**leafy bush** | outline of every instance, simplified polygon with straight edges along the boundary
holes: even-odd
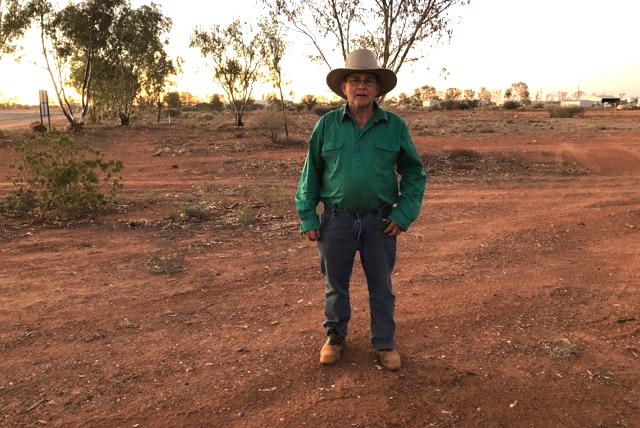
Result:
[[[329,105],[317,105],[313,108],[313,112],[318,116],[322,116],[327,113],[338,108],[339,108],[339,106]]]
[[[68,219],[79,218],[93,212],[111,207],[115,204],[115,192],[122,187],[121,178],[113,178],[113,174],[118,173],[123,167],[122,161],[105,161],[100,152],[76,141],[66,134],[59,132],[52,132],[42,136],[38,135],[31,136],[15,148],[22,160],[18,165],[11,165],[19,171],[12,181],[17,189],[9,194],[6,200],[6,212],[18,215],[33,215],[37,218],[44,219],[50,216],[59,219]],[[108,187],[104,193],[103,186]]]
[[[205,221],[210,219],[211,214],[204,206],[200,205],[190,206],[185,208],[180,214],[180,219],[184,220]]]
[[[478,100],[445,100],[441,101],[439,107],[444,110],[460,110],[473,109],[478,106]]]
[[[164,97],[164,101],[169,108],[177,108],[175,109],[182,107],[182,102],[180,98],[180,94],[177,92],[170,92]]]
[[[505,101],[503,105],[503,108],[507,110],[515,110],[521,107],[521,105],[519,102],[515,101]]]
[[[284,124],[282,114],[279,112],[271,110],[263,110],[254,115],[256,122],[256,129],[259,135],[265,138],[269,144],[274,145],[278,144],[280,137],[280,132],[284,131]]]
[[[568,106],[564,107],[558,106],[554,106],[548,109],[551,118],[571,118],[576,116],[580,116],[584,115],[584,108],[577,106]]]
[[[174,275],[186,270],[186,265],[184,256],[174,251],[159,251],[153,255],[150,259],[145,262],[145,265],[151,273],[161,275]]]
[[[461,102],[456,100],[445,100],[440,102],[440,107],[445,110],[459,110],[461,105]]]
[[[182,115],[182,109],[176,108],[171,108],[164,110],[165,117],[177,117],[181,115]]]

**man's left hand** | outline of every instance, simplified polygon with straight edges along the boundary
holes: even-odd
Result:
[[[391,236],[397,236],[404,231],[391,219],[389,219],[389,222],[384,232],[386,235]]]

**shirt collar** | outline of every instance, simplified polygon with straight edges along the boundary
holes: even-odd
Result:
[[[374,104],[373,122],[375,123],[381,121],[387,121],[388,117],[386,111],[379,107],[375,101]],[[342,109],[341,115],[341,119],[343,122],[346,118],[350,118],[348,104],[345,103]]]

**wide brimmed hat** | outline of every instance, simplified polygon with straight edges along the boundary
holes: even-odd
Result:
[[[342,89],[342,83],[346,76],[353,73],[372,73],[378,77],[380,85],[378,96],[384,95],[391,91],[397,84],[397,76],[392,70],[379,67],[375,55],[372,51],[365,49],[360,49],[352,52],[348,55],[345,63],[345,67],[332,70],[327,75],[326,80],[327,84],[331,90],[343,99],[347,98]]]

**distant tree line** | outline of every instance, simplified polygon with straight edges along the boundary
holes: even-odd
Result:
[[[181,72],[182,59],[169,57],[166,48],[172,23],[153,2],[135,9],[128,0],[85,0],[71,3],[58,10],[47,0],[0,0],[0,55],[18,56],[20,41],[27,29],[33,27],[39,29],[43,58],[55,90],[55,97],[73,129],[82,129],[88,118],[117,117],[122,125],[128,125],[135,103],[156,105],[158,120],[175,77]],[[398,72],[403,65],[424,57],[423,51],[430,43],[449,40],[453,35],[448,13],[453,7],[468,5],[471,0],[410,0],[362,2],[358,0],[263,0],[266,15],[253,24],[235,20],[229,23],[219,23],[208,29],[194,28],[188,47],[198,49],[211,66],[213,80],[223,89],[229,104],[235,111],[235,124],[242,127],[244,112],[251,100],[254,86],[258,82],[270,82],[281,107],[283,122],[286,129],[285,101],[286,71],[281,67],[290,39],[306,38],[317,51],[307,60],[318,60],[331,68],[332,62],[342,63],[351,50],[365,47],[376,52],[382,66]],[[79,105],[74,101],[77,93]]]

